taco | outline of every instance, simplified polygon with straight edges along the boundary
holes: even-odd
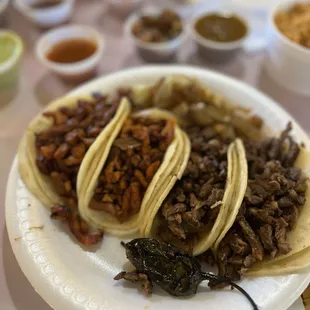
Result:
[[[125,236],[136,232],[147,217],[152,203],[158,196],[163,189],[161,185],[175,173],[177,164],[180,160],[185,161],[184,150],[189,148],[189,142],[171,114],[162,110],[154,108],[142,111],[131,115],[124,123],[117,137],[104,147],[102,155],[96,169],[92,174],[89,184],[80,192],[79,201],[79,211],[84,220],[91,225],[102,229],[110,234]]]
[[[103,145],[116,136],[118,131],[129,114],[131,109],[129,101],[125,99],[108,102],[106,97],[97,95],[95,97],[83,95],[77,97],[65,97],[50,104],[43,113],[36,117],[31,123],[21,141],[18,152],[19,169],[22,179],[32,193],[48,208],[53,208],[55,204],[64,204],[76,210],[78,193],[89,183],[89,177],[95,169],[102,155]]]
[[[263,121],[257,116],[252,114],[250,110],[237,105],[233,105],[224,98],[215,93],[195,78],[177,74],[173,74],[162,78],[155,83],[150,85],[138,84],[133,85],[128,94],[132,103],[135,108],[139,109],[153,106],[154,107],[165,109],[170,111],[178,117],[178,121],[184,128],[194,124],[203,126],[204,128],[212,123],[219,122],[227,130],[229,129],[228,135],[233,137],[235,132],[240,137],[244,136],[254,140],[259,140],[263,133],[261,129]]]
[[[220,275],[236,280],[240,279],[240,275],[251,276],[268,276],[296,272],[309,266],[310,250],[310,217],[308,181],[310,159],[309,152],[297,144],[290,135],[291,126],[290,123],[278,138],[267,138],[261,141],[245,141],[248,167],[248,184],[246,192],[242,199],[232,204],[229,215],[226,219],[224,227],[213,248]]]
[[[176,184],[166,182],[161,193],[153,203],[151,208],[152,212],[140,229],[142,237],[154,236],[176,245],[196,255],[201,254],[212,246],[222,229],[224,221],[228,214],[231,201],[239,195],[243,197],[246,187],[246,174],[247,168],[242,140],[237,139],[233,142],[220,144],[219,140],[205,143],[202,137],[200,127],[188,132],[193,146],[186,167],[178,168],[182,177]],[[196,137],[201,136],[201,140],[197,143]],[[238,194],[234,192],[238,187]]]

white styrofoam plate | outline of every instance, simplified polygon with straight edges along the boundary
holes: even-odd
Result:
[[[199,310],[247,310],[251,308],[247,300],[239,293],[228,289],[215,291],[208,291],[206,282],[201,286],[197,294],[190,298],[173,298],[161,290],[156,288],[152,297],[147,299],[138,292],[137,287],[113,280],[114,275],[128,266],[123,249],[120,245],[120,240],[114,237],[106,235],[102,243],[96,251],[88,252],[82,249],[69,234],[61,223],[53,222],[48,211],[30,193],[21,180],[18,171],[17,159],[15,159],[9,177],[6,196],[6,223],[11,244],[15,255],[22,270],[36,291],[56,310],[141,310],[175,309],[180,310],[194,309]],[[186,74],[197,78],[216,92],[223,95],[233,103],[247,107],[252,108],[255,113],[263,117],[267,125],[277,131],[282,130],[290,119],[293,123],[295,137],[300,141],[306,142],[306,147],[310,147],[305,133],[289,114],[273,101],[256,90],[238,81],[214,72],[182,66],[138,67],[99,78],[75,90],[71,95],[86,91],[101,91],[105,93],[110,93],[120,86],[128,86],[139,83],[152,83],[164,76],[171,74]],[[256,302],[261,310],[285,310],[297,299],[309,283],[310,273],[306,272],[301,274],[285,276],[247,279],[240,282],[241,286],[246,289]],[[29,228],[43,225],[43,229],[31,229]]]

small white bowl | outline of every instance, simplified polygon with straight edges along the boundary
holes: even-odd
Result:
[[[138,13],[134,13],[126,20],[124,29],[125,31],[125,35],[131,39],[134,43],[136,47],[137,51],[144,60],[151,62],[159,63],[172,61],[175,58],[177,51],[188,36],[188,32],[186,24],[180,15],[182,22],[182,31],[179,36],[169,41],[160,43],[151,43],[143,42],[132,33],[132,27],[139,18],[144,15],[157,15],[163,10],[155,8],[148,8],[143,10]]]
[[[34,4],[41,2],[38,0],[15,0],[14,2],[15,8],[29,20],[37,25],[37,26],[45,28],[50,28],[64,23],[70,20],[74,6],[75,0],[63,0],[58,4],[51,7],[45,8],[36,8],[30,7]]]
[[[277,3],[271,11],[269,17],[269,42],[267,50],[267,56],[265,64],[266,70],[270,76],[282,86],[301,95],[310,96],[310,50],[288,39],[285,35],[280,32],[275,23],[275,15],[280,11],[289,9],[292,5],[296,3],[296,0],[282,0],[282,2]],[[310,0],[298,0],[298,3],[310,3]]]
[[[58,75],[67,80],[77,80],[75,81],[85,80],[94,75],[103,55],[105,45],[104,40],[100,33],[92,28],[87,26],[73,25],[69,25],[67,26],[63,26],[49,31],[42,36],[36,44],[36,55],[40,62],[46,67]],[[46,57],[48,53],[54,45],[62,41],[69,40],[71,39],[87,39],[96,43],[97,49],[94,54],[84,60],[73,63],[58,63],[51,61]]]
[[[197,15],[193,18],[190,24],[190,29],[191,35],[195,41],[197,46],[197,50],[200,56],[210,61],[215,62],[225,62],[230,60],[234,58],[237,54],[243,47],[245,40],[249,37],[250,28],[248,22],[238,14],[234,12],[228,11],[205,11]],[[204,16],[210,15],[208,14],[219,14],[224,16],[227,15],[233,15],[237,17],[244,23],[247,29],[247,33],[241,39],[229,42],[218,42],[211,40],[207,39],[202,36],[196,31],[195,26],[198,20]]]

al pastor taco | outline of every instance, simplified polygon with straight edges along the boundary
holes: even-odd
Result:
[[[88,239],[88,228],[81,233],[83,224],[77,212],[78,197],[80,193],[87,184],[101,157],[105,144],[114,139],[131,110],[129,101],[125,99],[109,102],[105,96],[90,96],[65,97],[50,104],[45,111],[32,121],[21,141],[18,152],[19,169],[22,179],[28,188],[47,208],[51,209],[53,218],[60,218],[68,222],[71,230],[82,243],[94,243]]]
[[[84,220],[94,226],[115,235],[129,235],[139,230],[140,225],[147,219],[152,203],[163,190],[162,185],[168,179],[175,174],[175,168],[180,160],[186,160],[183,155],[185,149],[189,149],[189,142],[177,124],[175,118],[169,113],[156,108],[142,111],[132,115],[125,121],[117,137],[111,143],[106,144],[99,162],[95,171],[92,175],[88,186],[80,193],[79,202],[79,211]]]

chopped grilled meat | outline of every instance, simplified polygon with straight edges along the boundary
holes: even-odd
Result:
[[[147,275],[143,273],[140,273],[137,271],[128,272],[122,271],[114,277],[114,280],[117,280],[124,279],[128,281],[133,283],[140,282],[142,283],[141,286],[143,294],[147,297],[148,296],[152,295],[152,291],[153,285],[152,287],[152,282],[149,280]]]
[[[286,227],[288,226],[287,222],[282,218],[280,218],[276,221],[275,230],[275,237],[279,253],[284,254],[286,254],[290,252],[291,250],[291,248],[286,239],[287,229]]]
[[[219,123],[215,123],[210,126],[208,134],[201,135],[201,131],[207,129],[199,126],[192,126],[187,129],[192,146],[192,152],[185,171],[181,180],[177,181],[174,187],[169,194],[162,206],[160,219],[169,229],[160,231],[161,237],[165,240],[183,240],[193,247],[193,242],[195,243],[200,232],[211,228],[218,215],[220,208],[220,203],[223,198],[226,181],[227,167],[227,153],[228,145],[233,141],[230,139],[223,139],[216,129]]]
[[[271,226],[271,225],[266,224],[266,225],[260,227],[259,230],[259,236],[262,243],[265,249],[274,255],[277,251],[273,242],[273,230]]]
[[[105,98],[95,99],[91,100],[78,100],[76,107],[69,108],[63,107],[53,111],[48,111],[43,113],[44,117],[51,120],[52,124],[50,128],[36,133],[35,138],[35,143],[37,156],[36,161],[39,170],[44,174],[50,177],[56,191],[63,199],[67,204],[69,199],[76,199],[76,182],[79,166],[84,156],[90,145],[85,143],[84,139],[94,138],[98,136],[102,130],[112,118],[116,111],[119,101],[115,101],[112,105]],[[92,122],[93,128],[96,128],[96,132],[91,132],[84,126],[86,120]],[[105,120],[104,124],[101,123]]]
[[[242,232],[250,245],[252,249],[252,255],[258,260],[262,260],[263,258],[263,248],[261,243],[258,237],[252,229],[250,225],[248,223],[245,218],[239,218],[238,223],[239,224],[242,231]]]
[[[99,211],[104,211],[117,218],[119,222],[123,222],[135,214],[139,212],[144,195],[155,174],[159,168],[163,160],[165,152],[171,143],[174,136],[174,121],[162,119],[153,119],[145,117],[131,117],[125,121],[117,139],[115,140],[107,160],[98,178],[98,182],[95,193],[89,206],[92,209]],[[170,207],[167,210],[167,217],[178,213],[180,206]],[[103,201],[107,195],[113,197],[112,201]],[[176,225],[172,225],[173,228],[177,230]]]
[[[299,168],[293,167],[299,152],[299,147],[289,135],[291,128],[289,123],[287,127],[278,138],[268,138],[262,141],[244,140],[247,156],[249,170],[247,191],[235,222],[219,245],[218,252],[215,258],[218,266],[218,271],[221,276],[232,276],[235,281],[257,261],[268,257],[272,258],[280,254],[286,254],[290,252],[291,248],[287,240],[287,233],[295,226],[299,213],[299,207],[304,205],[306,201],[305,195],[307,188],[306,179]],[[240,265],[240,255],[244,259]]]
[[[242,239],[241,238],[238,234],[234,233],[229,236],[229,240],[230,246],[234,253],[238,255],[244,255],[250,252],[250,248],[249,244]]]
[[[99,230],[95,230],[91,229],[85,221],[81,217],[76,210],[68,206],[64,205],[55,205],[51,210],[51,218],[60,220],[67,224],[70,230],[77,240],[83,245],[88,246],[100,243],[103,237],[103,231]]]
[[[72,233],[81,244],[86,245],[91,245],[100,242],[103,236],[102,231],[91,231],[87,224],[80,216],[77,209],[77,198],[76,187],[77,177],[80,165],[87,151],[96,138],[110,121],[116,112],[120,100],[118,98],[111,103],[105,96],[97,97],[89,100],[79,99],[74,107],[61,107],[56,110],[44,112],[43,116],[51,121],[51,127],[35,134],[36,159],[37,166],[41,173],[49,177],[55,190],[65,204],[65,206],[61,205],[57,205],[52,208],[52,218],[61,220],[67,223]]]

